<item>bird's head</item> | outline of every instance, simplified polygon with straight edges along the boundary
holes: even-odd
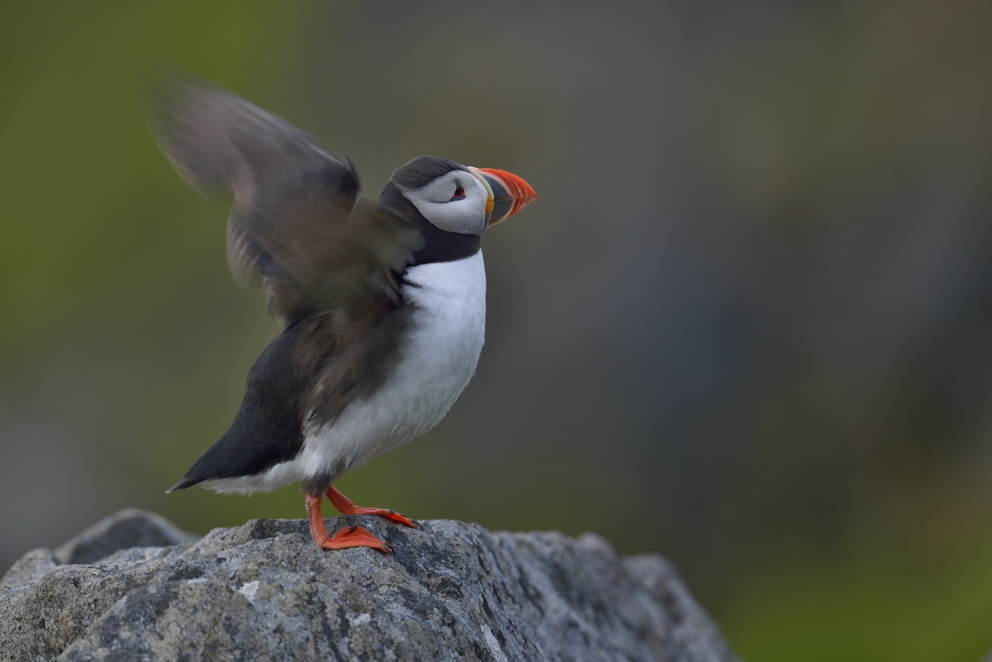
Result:
[[[383,194],[384,199],[391,186],[419,211],[421,215],[435,227],[446,232],[481,237],[487,228],[503,221],[537,198],[533,188],[521,178],[506,171],[486,168],[466,167],[448,159],[420,155],[393,172],[390,182]]]

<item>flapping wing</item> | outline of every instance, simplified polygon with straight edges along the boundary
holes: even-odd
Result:
[[[406,220],[358,199],[362,187],[351,160],[332,157],[315,146],[303,132],[227,91],[199,82],[172,80],[149,120],[162,148],[179,172],[196,188],[204,192],[232,192],[235,199],[227,227],[228,262],[233,275],[243,285],[248,285],[255,270],[260,274],[268,296],[269,312],[285,326],[310,310],[339,304],[351,307],[376,299],[400,303],[395,274],[401,273],[423,241],[418,229]]]

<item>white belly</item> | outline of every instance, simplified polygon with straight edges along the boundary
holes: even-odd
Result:
[[[409,268],[405,279],[414,285],[404,285],[402,291],[407,304],[414,306],[411,329],[401,348],[401,358],[383,385],[370,398],[352,403],[329,425],[306,429],[303,447],[293,460],[276,465],[259,475],[214,481],[208,486],[219,491],[253,492],[269,490],[301,481],[309,476],[357,468],[377,454],[396,449],[432,428],[443,418],[473,376],[484,341],[486,280],[482,255],[481,250],[473,256],[458,261],[426,264]]]

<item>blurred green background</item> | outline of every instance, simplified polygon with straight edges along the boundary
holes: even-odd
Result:
[[[224,254],[225,204],[201,199],[172,171],[148,134],[139,111],[141,82],[165,63],[214,81],[303,127],[329,152],[353,157],[373,200],[393,168],[424,152],[521,174],[542,200],[485,237],[490,299],[487,342],[476,378],[438,429],[341,481],[342,490],[360,504],[390,506],[419,518],[459,518],[496,528],[600,532],[624,553],[659,551],[673,560],[742,656],[751,661],[976,661],[992,642],[992,3],[797,3],[745,2],[402,3],[348,2],[3,3],[0,22],[0,569],[34,546],[55,546],[99,518],[127,505],[153,509],[198,533],[258,517],[303,517],[303,501],[296,487],[248,498],[197,490],[163,493],[228,426],[240,401],[247,368],[279,329],[265,315],[262,294],[240,292],[228,275]]]

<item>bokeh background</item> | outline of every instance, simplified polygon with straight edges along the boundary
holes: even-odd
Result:
[[[227,427],[239,403],[248,367],[277,331],[258,292],[239,291],[223,259],[226,203],[205,201],[185,185],[158,152],[139,113],[141,83],[166,63],[214,81],[305,128],[328,152],[352,156],[373,199],[394,168],[422,152],[520,173],[539,191],[540,201],[484,238],[489,278],[488,338],[476,378],[444,422],[425,437],[341,480],[340,487],[360,504],[392,506],[419,518],[460,518],[493,528],[597,531],[624,553],[659,551],[674,561],[742,656],[753,661],[978,660],[992,641],[992,10],[983,2],[749,2],[476,3],[340,2],[4,3],[0,11],[0,570],[33,547],[54,545],[125,505],[153,509],[197,533],[259,517],[303,517],[302,498],[295,487],[249,498],[198,491],[162,494]]]

